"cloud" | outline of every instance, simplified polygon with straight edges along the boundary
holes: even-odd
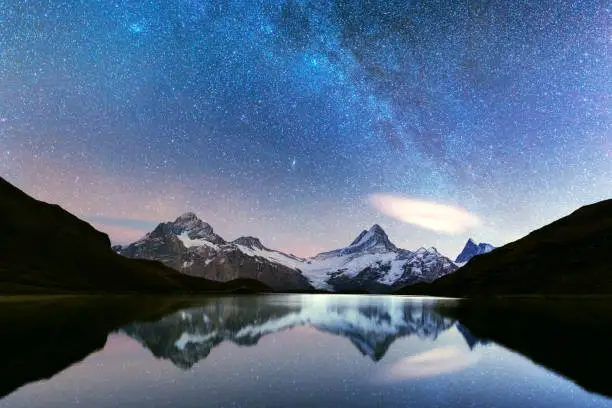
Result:
[[[388,194],[374,194],[369,196],[370,203],[378,210],[384,214],[405,222],[438,232],[453,234],[457,234],[462,233],[469,229],[480,225],[481,221],[477,216],[462,208],[428,201],[406,198]]]
[[[401,359],[386,369],[378,379],[384,381],[399,381],[409,379],[425,378],[463,370],[477,362],[479,357],[476,354],[465,351],[453,346],[437,348],[415,355]]]

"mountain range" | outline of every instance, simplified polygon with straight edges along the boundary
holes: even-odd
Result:
[[[265,247],[258,238],[247,236],[228,242],[215,233],[211,225],[201,220],[193,213],[185,213],[173,221],[161,223],[143,238],[129,245],[112,247],[116,252],[127,257],[157,260],[185,274],[220,281],[242,278],[255,279],[276,290],[305,291],[320,290],[336,292],[366,291],[376,293],[387,293],[405,285],[421,282],[431,282],[456,270],[457,266],[449,259],[440,254],[435,248],[422,248],[412,251],[396,247],[379,225],[374,225],[368,230],[364,230],[346,247],[322,253],[310,258],[301,258]]]
[[[397,248],[379,225],[362,232],[346,247],[319,254],[311,258],[301,258],[267,248],[256,238],[244,237],[228,242],[214,233],[213,228],[189,212],[170,223],[163,223],[142,239],[126,247],[110,247],[109,237],[58,206],[35,200],[0,177],[0,293],[108,293],[266,291],[304,291],[368,292],[465,297],[537,294],[612,294],[612,251],[612,199],[581,207],[573,213],[535,231],[516,241],[473,257],[461,268],[432,248],[413,251]],[[473,247],[475,243],[471,239],[466,246]]]

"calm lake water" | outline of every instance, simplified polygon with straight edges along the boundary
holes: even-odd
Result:
[[[581,312],[574,302],[567,305],[552,301],[515,304],[473,304],[465,306],[455,301],[384,296],[303,295],[268,295],[187,299],[57,299],[21,302],[13,300],[0,302],[0,322],[3,326],[0,407],[374,407],[596,407],[612,407],[608,339],[609,326],[597,317],[611,314],[595,305]]]

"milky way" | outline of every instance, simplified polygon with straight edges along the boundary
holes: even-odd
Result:
[[[0,5],[0,174],[39,199],[56,202],[108,232],[116,243],[136,239],[156,223],[193,209],[228,240],[244,234],[259,236],[266,245],[305,255],[349,243],[362,229],[379,222],[397,245],[411,249],[432,244],[453,257],[468,236],[499,246],[584,204],[612,196],[611,72],[612,24],[609,3],[600,1],[336,1],[261,0],[257,1],[4,1]],[[478,218],[478,225],[460,233],[445,233],[402,222],[371,205],[370,197],[382,194],[459,208]]]

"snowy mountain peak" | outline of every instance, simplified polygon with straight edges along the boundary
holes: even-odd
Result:
[[[232,243],[250,248],[251,249],[259,249],[261,250],[266,249],[265,248],[259,239],[255,237],[249,236],[244,236],[236,239],[237,240],[232,241]]]
[[[203,221],[192,213],[188,213],[181,216],[174,221],[174,226],[179,226],[187,230],[193,230],[204,231],[208,233],[212,233],[213,229],[211,225]]]
[[[386,233],[380,225],[376,224],[375,224],[369,229],[368,233],[376,235],[381,235],[387,237],[387,235]]]
[[[482,254],[487,253],[495,249],[495,247],[487,243],[477,243],[471,238],[469,238],[460,254],[456,257],[455,263],[460,264],[464,264],[470,260],[474,256]]]
[[[192,212],[187,212],[178,217],[172,224],[177,228],[181,228],[184,232],[188,232],[193,231],[207,234],[209,235],[213,233],[213,228],[207,223],[198,218],[196,214]]]
[[[144,242],[149,239],[154,239],[162,237],[167,237],[176,236],[182,242],[185,247],[189,247],[206,245],[211,243],[217,245],[226,243],[221,237],[215,234],[212,226],[198,218],[196,214],[192,212],[186,212],[173,221],[161,223],[150,233],[138,242]]]
[[[358,247],[362,249],[377,247],[383,247],[387,249],[392,250],[396,249],[394,245],[390,241],[385,231],[378,224],[374,224],[370,229],[359,234],[359,236],[353,241],[349,247]]]
[[[361,241],[361,240],[368,232],[368,230],[363,230],[357,237],[356,239],[351,242],[350,246],[356,245],[357,243]]]

